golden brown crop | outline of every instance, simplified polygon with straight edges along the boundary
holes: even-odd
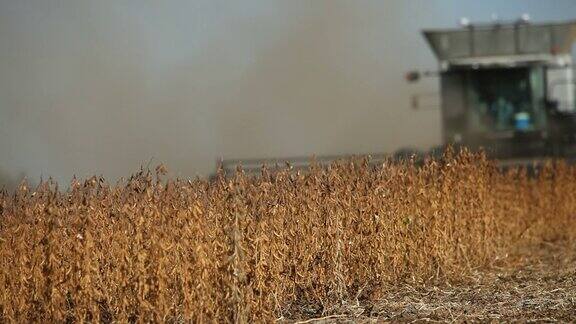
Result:
[[[460,280],[470,271],[492,265],[520,240],[550,240],[570,237],[574,232],[576,205],[576,167],[560,162],[547,164],[533,177],[528,177],[525,170],[517,169],[501,172],[481,154],[447,152],[443,159],[426,161],[421,167],[409,162],[371,166],[364,160],[343,160],[325,168],[314,166],[307,172],[300,174],[285,170],[274,172],[264,169],[259,177],[249,177],[240,172],[231,178],[221,177],[214,181],[159,180],[144,170],[121,184],[110,186],[96,176],[83,182],[74,181],[66,192],[59,191],[55,183],[45,182],[32,190],[24,184],[13,194],[3,193],[0,197],[0,321],[175,321],[179,320],[231,322],[268,321],[290,315],[305,306],[318,313],[329,314],[346,302],[361,299],[378,299],[385,286],[401,281]]]

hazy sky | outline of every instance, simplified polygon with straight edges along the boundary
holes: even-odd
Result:
[[[424,148],[441,143],[439,110],[410,110],[410,94],[436,91],[436,79],[410,86],[403,81],[403,74],[412,68],[435,68],[435,60],[419,32],[421,28],[455,26],[460,16],[467,16],[473,21],[487,21],[494,12],[504,19],[514,19],[526,11],[537,21],[576,18],[576,0],[479,1],[383,0],[366,1],[302,0],[185,1],[181,0],[0,0],[0,175],[15,177],[24,172],[32,179],[51,176],[66,183],[74,175],[102,174],[111,180],[128,175],[153,158],[152,164],[165,163],[174,176],[206,175],[214,171],[217,158],[247,158],[356,153],[389,152],[404,146]]]

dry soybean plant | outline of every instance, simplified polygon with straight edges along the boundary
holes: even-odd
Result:
[[[241,322],[266,321],[297,316],[324,316],[336,313],[360,300],[378,300],[386,287],[402,282],[459,281],[472,271],[494,265],[518,242],[569,239],[574,233],[576,202],[576,167],[562,162],[549,162],[531,176],[522,167],[502,171],[482,154],[448,151],[441,159],[429,159],[420,165],[410,161],[369,164],[367,158],[338,161],[326,167],[313,165],[305,172],[263,169],[259,176],[247,176],[242,171],[212,180],[160,180],[158,174],[144,170],[113,186],[97,176],[83,181],[73,180],[68,190],[59,190],[57,184],[49,181],[30,189],[25,182],[13,193],[3,192],[0,198],[0,322],[93,321],[148,321]]]

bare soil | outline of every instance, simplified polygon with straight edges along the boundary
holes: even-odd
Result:
[[[301,320],[297,323],[352,323],[411,322],[568,322],[576,322],[576,243],[544,243],[524,247],[509,256],[509,266],[502,268],[495,266],[490,271],[477,272],[464,283],[456,284],[411,285],[407,284],[390,288],[378,302],[360,302],[343,308],[343,313],[329,316]]]

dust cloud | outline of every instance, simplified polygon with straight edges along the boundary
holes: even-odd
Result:
[[[0,0],[0,168],[2,177],[15,183],[23,172],[32,180],[50,176],[65,184],[74,176],[103,175],[112,181],[138,170],[141,165],[164,163],[175,177],[205,176],[213,172],[218,158],[256,158],[335,154],[391,152],[401,147],[427,148],[440,142],[441,129],[439,110],[413,111],[410,107],[410,96],[415,93],[436,91],[435,79],[416,85],[406,85],[403,73],[411,69],[435,68],[435,60],[418,32],[424,27],[452,27],[460,16],[467,16],[475,20],[487,20],[493,12],[513,19],[523,12],[531,12],[536,19],[567,19],[576,9],[574,1],[557,1],[552,9],[539,1],[486,1],[481,4],[473,1],[342,1],[338,0],[300,1],[247,0],[243,1],[152,1]]]

